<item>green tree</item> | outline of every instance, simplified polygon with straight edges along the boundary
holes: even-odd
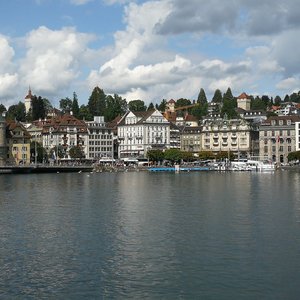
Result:
[[[46,112],[44,104],[44,102],[41,96],[38,97],[34,96],[32,98],[32,103],[31,116],[32,120],[44,119],[46,116]]]
[[[261,99],[259,96],[257,96],[252,100],[251,101],[251,109],[254,110],[265,110],[266,108],[265,104]]]
[[[200,152],[199,152],[198,156],[200,160],[203,160],[214,159],[215,157],[214,153],[211,151],[202,151]]]
[[[291,152],[287,155],[289,156],[287,157],[289,162],[292,161],[296,161],[298,160],[299,162],[300,158],[300,151],[294,151],[296,152]]]
[[[51,103],[47,98],[43,98],[44,106],[46,114],[46,116],[48,112],[52,109],[53,109],[53,107]]]
[[[157,109],[161,112],[164,112],[166,108],[167,103],[166,99],[163,99],[159,105],[157,105]]]
[[[282,101],[281,97],[277,95],[274,100],[274,105],[279,106],[280,105]]]
[[[154,104],[151,102],[148,107],[147,110],[153,110],[154,108]]]
[[[79,107],[77,95],[74,91],[73,93],[72,109],[72,110],[74,117],[79,118]]]
[[[89,121],[93,120],[93,118],[92,113],[91,115],[88,107],[89,106],[87,106],[83,104],[80,106],[79,113],[79,119]]]
[[[290,101],[292,102],[299,103],[300,101],[300,97],[299,93],[295,93],[295,92],[291,94],[290,97]]]
[[[92,116],[105,116],[106,106],[106,96],[103,90],[101,89],[98,86],[94,88],[90,97],[89,96],[88,105],[89,111]]]
[[[30,149],[31,161],[34,162],[35,162],[35,155],[37,154],[37,160],[36,160],[38,163],[42,163],[47,160],[47,152],[45,148],[38,142],[36,142],[32,141],[31,143],[30,141]],[[37,153],[35,153],[36,151]]]
[[[2,114],[2,113],[7,111],[6,107],[2,104],[0,104],[0,114]]]
[[[178,164],[182,158],[182,154],[180,150],[178,149],[167,149],[166,151],[165,149],[164,155],[165,159],[171,161],[173,164],[177,162]]]
[[[119,115],[123,115],[127,110],[127,101],[120,96],[116,94],[112,95],[114,96],[108,95],[106,98],[107,107],[106,109],[105,116],[105,120],[108,122],[114,119]]]
[[[6,118],[9,120],[15,120],[23,122],[25,122],[26,118],[26,112],[25,105],[24,103],[20,101],[18,104],[10,106],[8,109]]]
[[[82,151],[81,147],[77,146],[72,147],[69,151],[69,154],[71,158],[76,159],[81,159],[85,157],[83,156],[85,156],[83,151]]]
[[[153,150],[148,150],[146,155],[149,160],[152,161],[156,162],[163,161],[164,157],[164,152],[162,150],[156,149],[151,149]]]
[[[212,99],[212,102],[217,103],[222,103],[223,99],[222,96],[222,92],[218,89],[216,89],[214,95]]]
[[[187,162],[189,162],[195,160],[195,158],[192,152],[188,151],[181,151],[181,159]]]
[[[141,111],[145,111],[147,110],[147,106],[146,108],[144,101],[140,100],[133,100],[129,102],[128,105],[129,110],[133,112]]]
[[[61,99],[59,102],[60,105],[60,109],[64,112],[70,112],[72,109],[72,100],[69,98],[68,97]]]
[[[287,93],[286,96],[284,98],[284,102],[290,102],[290,97]]]
[[[221,111],[221,116],[223,116],[226,114],[229,119],[236,118],[238,115],[236,110],[237,106],[237,102],[234,98],[233,96],[230,88],[229,87],[223,97],[223,105]]]
[[[176,108],[181,107],[188,106],[192,104],[190,100],[189,99],[181,98],[177,100],[175,106]]]
[[[196,117],[196,118],[201,119],[208,114],[208,103],[201,104],[199,103],[200,104],[196,106],[191,109],[191,114]]]
[[[208,102],[207,99],[205,92],[203,88],[201,88],[197,99],[197,103],[201,104],[202,105],[208,104],[206,103]]]

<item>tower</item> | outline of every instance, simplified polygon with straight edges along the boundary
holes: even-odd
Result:
[[[29,88],[28,93],[26,97],[25,98],[25,107],[26,113],[27,115],[29,111],[30,111],[32,107],[32,98],[33,98],[30,87]]]
[[[251,107],[251,99],[246,93],[242,93],[237,99],[237,104],[238,108],[240,108],[246,111],[250,111]]]
[[[0,166],[5,164],[7,156],[6,136],[6,121],[4,115],[0,114]]]

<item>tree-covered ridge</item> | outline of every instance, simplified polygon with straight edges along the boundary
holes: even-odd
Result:
[[[112,95],[106,95],[103,89],[97,86],[93,90],[86,104],[81,104],[75,92],[71,98],[67,97],[59,100],[59,108],[63,113],[72,111],[73,115],[78,119],[90,121],[95,116],[104,116],[105,121],[109,122],[113,120],[118,116],[123,115],[127,110],[136,111],[146,111],[155,108],[162,112],[166,109],[168,101],[163,98],[160,103],[153,104],[152,102],[147,106],[144,101],[140,99],[129,101],[116,94]],[[186,107],[186,111],[200,120],[208,114],[209,103],[214,104],[215,110],[221,117],[234,118],[238,117],[237,108],[237,97],[233,96],[230,86],[223,95],[221,89],[216,89],[210,102],[208,100],[204,88],[200,89],[197,99],[193,100],[184,98],[178,98],[175,102],[175,108]],[[34,120],[45,118],[53,108],[49,100],[41,96],[32,95],[32,108],[26,115],[24,102],[20,102],[7,108],[2,104],[0,104],[0,113],[7,111],[6,118],[10,120],[15,120],[24,122],[26,121],[30,122]],[[249,95],[251,102],[251,110],[269,111],[274,106],[278,106],[286,104],[290,102],[300,103],[300,91],[285,96],[284,99],[277,95],[273,98],[266,95],[259,96]],[[178,110],[176,114],[183,115],[182,111]]]

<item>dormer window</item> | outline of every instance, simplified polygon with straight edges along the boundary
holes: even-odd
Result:
[[[287,120],[287,125],[291,125],[291,120]]]
[[[271,123],[271,125],[276,125],[276,121],[274,120],[272,120]]]

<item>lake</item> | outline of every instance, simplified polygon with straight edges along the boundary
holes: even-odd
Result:
[[[0,299],[299,299],[300,291],[300,170],[270,173],[242,172],[226,172],[155,173],[141,172],[113,173],[70,173],[50,174],[0,175]]]

